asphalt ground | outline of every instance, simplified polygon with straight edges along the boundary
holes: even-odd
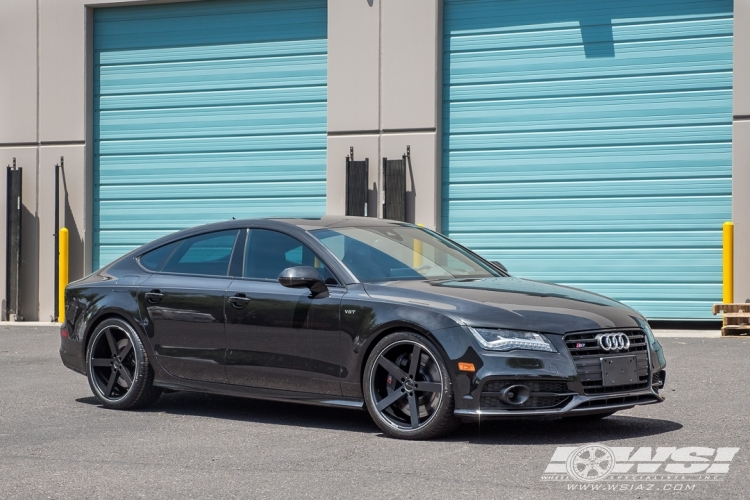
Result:
[[[749,460],[750,454],[750,371],[747,367],[750,338],[715,338],[668,336],[661,338],[668,360],[667,401],[662,404],[634,408],[595,423],[560,419],[496,421],[466,425],[449,438],[425,442],[403,442],[385,437],[365,412],[251,400],[192,393],[166,394],[149,410],[129,412],[104,410],[91,395],[86,378],[63,367],[58,354],[58,330],[51,326],[0,326],[0,498],[243,498],[330,498],[451,499],[666,498],[697,499],[750,498]],[[598,442],[609,447],[734,447],[739,449],[722,481],[689,480],[598,482],[600,491],[579,490],[583,482],[541,480],[557,447],[576,447]]]

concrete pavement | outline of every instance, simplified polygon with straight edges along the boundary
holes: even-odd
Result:
[[[464,426],[448,439],[425,442],[406,442],[385,438],[364,412],[185,393],[166,394],[151,410],[128,412],[104,410],[92,396],[86,378],[63,367],[57,354],[58,332],[54,326],[0,326],[0,496],[4,498],[399,498],[544,499],[555,498],[746,498],[750,485],[748,462],[750,455],[750,372],[746,369],[750,338],[660,337],[668,358],[667,401],[662,404],[635,408],[597,422],[554,419],[497,421]],[[582,492],[570,489],[570,483],[540,480],[558,447],[575,447],[596,442],[615,448],[668,447],[739,448],[722,481],[651,481],[652,490]],[[682,485],[679,493],[664,489],[666,485]],[[626,488],[637,483],[623,482]]]

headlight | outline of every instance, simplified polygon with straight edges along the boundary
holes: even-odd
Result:
[[[532,350],[550,352],[557,352],[554,346],[543,336],[538,333],[510,330],[468,327],[484,349],[499,351],[508,351],[516,349]]]

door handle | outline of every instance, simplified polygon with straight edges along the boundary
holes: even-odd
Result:
[[[253,299],[247,297],[243,294],[238,294],[231,297],[230,296],[228,300],[233,307],[238,308],[242,308]]]
[[[159,302],[163,299],[164,295],[163,293],[162,293],[158,290],[152,290],[152,291],[145,293],[145,296],[148,301],[149,302],[155,304]]]

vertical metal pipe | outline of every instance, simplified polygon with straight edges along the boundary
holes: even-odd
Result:
[[[381,198],[382,210],[382,218],[387,219],[388,217],[386,207],[386,195],[387,183],[386,179],[387,175],[387,158],[383,156],[382,161],[382,175],[381,188],[382,194]]]
[[[54,236],[55,240],[54,249],[54,320],[56,321],[59,317],[60,312],[58,308],[59,306],[59,184],[60,164],[55,165],[55,185],[54,208]]]
[[[16,202],[16,209],[18,213],[18,219],[16,263],[15,306],[15,312],[16,320],[22,320],[20,298],[20,274],[22,259],[22,239],[23,223],[21,205],[22,207],[22,183],[23,179],[22,172],[22,168],[18,168],[18,188]],[[14,157],[14,169],[16,168],[15,159]]]
[[[733,295],[733,222],[725,222],[723,225],[723,303],[728,304],[734,302]]]
[[[2,318],[11,321],[21,321],[20,288],[20,273],[22,249],[21,247],[22,239],[22,168],[17,166],[15,157],[11,166],[7,167],[7,186],[6,201],[7,205],[6,218],[6,307]]]
[[[65,320],[65,287],[67,286],[69,277],[69,231],[65,228],[61,228],[59,236],[60,253],[59,256],[59,274],[58,297],[58,308],[59,312],[58,321],[62,324]]]

